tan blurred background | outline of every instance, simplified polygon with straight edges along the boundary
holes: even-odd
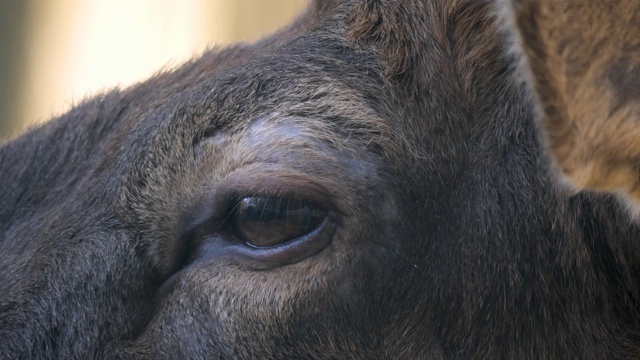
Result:
[[[71,105],[96,92],[116,86],[125,86],[148,77],[164,66],[177,65],[213,45],[221,45],[237,41],[252,41],[275,30],[291,21],[306,6],[307,0],[24,0],[0,0],[0,139],[15,135],[31,124],[47,120],[53,115],[65,112]]]

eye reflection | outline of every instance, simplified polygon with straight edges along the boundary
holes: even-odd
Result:
[[[326,211],[309,202],[295,199],[263,196],[241,198],[233,215],[233,225],[237,233],[248,245],[259,248],[275,246],[306,235],[318,227],[323,221],[327,215]]]

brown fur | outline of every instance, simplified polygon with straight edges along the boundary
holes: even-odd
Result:
[[[495,18],[494,2],[479,0],[317,0],[293,25],[256,43],[212,50],[176,69],[159,74],[131,88],[113,91],[78,104],[72,111],[1,146],[0,155],[0,358],[141,359],[624,359],[640,355],[640,225],[627,221],[614,198],[606,194],[572,193],[556,186],[535,120],[535,102]],[[326,212],[332,229],[320,243],[313,238],[289,243],[289,252],[252,248],[233,233],[233,199],[255,194],[310,199]]]
[[[554,0],[513,0],[513,20],[520,34],[518,45],[523,48],[537,97],[540,101],[544,127],[548,136],[550,147],[560,167],[577,189],[623,190],[640,204],[640,91],[640,3],[636,0],[606,1]]]

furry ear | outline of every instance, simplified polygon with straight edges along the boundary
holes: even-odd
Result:
[[[516,50],[523,53],[528,76],[540,106],[543,127],[548,135],[548,144],[560,167],[573,185],[579,189],[622,190],[640,205],[640,0],[596,1],[572,0],[512,0],[501,3],[506,9],[505,25],[516,29]]]

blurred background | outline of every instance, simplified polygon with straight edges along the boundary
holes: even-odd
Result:
[[[74,104],[90,95],[115,86],[123,87],[148,77],[163,67],[178,65],[209,47],[239,41],[253,41],[287,24],[307,5],[306,0],[1,0],[0,6],[0,140],[16,135],[29,126],[49,119],[54,115],[64,113]]]

